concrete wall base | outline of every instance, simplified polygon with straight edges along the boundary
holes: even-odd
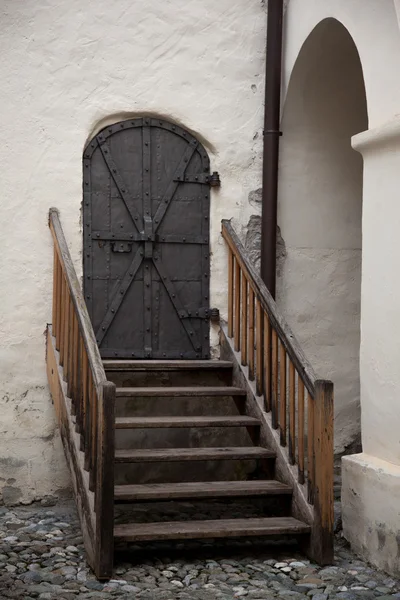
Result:
[[[345,538],[349,541],[354,551],[377,567],[395,576],[400,576],[400,467],[366,454],[360,454],[343,457],[342,462],[342,502],[343,530]]]

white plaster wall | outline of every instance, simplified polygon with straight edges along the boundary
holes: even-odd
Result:
[[[400,267],[399,238],[400,208],[398,200],[400,185],[399,165],[400,161],[400,117],[396,118],[384,125],[353,137],[353,145],[364,157],[363,255],[362,284],[362,318],[360,363],[362,398],[362,432],[363,450],[367,454],[400,466],[400,404],[400,346],[399,342],[400,322],[400,286],[397,274]]]
[[[2,1],[0,48],[1,62],[0,113],[0,159],[2,179],[0,209],[1,262],[0,313],[0,488],[6,485],[8,495],[25,502],[68,486],[68,477],[55,426],[45,375],[45,326],[51,319],[52,244],[47,225],[47,208],[57,205],[77,270],[81,273],[81,153],[88,136],[108,118],[116,120],[136,114],[158,114],[182,124],[204,140],[214,168],[220,172],[223,187],[212,195],[212,301],[226,317],[226,273],[225,250],[219,236],[221,218],[235,217],[238,222],[246,223],[252,210],[247,204],[248,192],[260,186],[260,169],[265,30],[265,13],[261,3],[242,0],[205,0],[201,2],[122,0],[109,1],[7,0]]]
[[[374,456],[363,453],[343,458],[342,467],[343,487],[342,491],[343,517],[343,531],[346,538],[351,541],[352,547],[361,557],[373,563],[379,568],[399,577],[400,573],[400,467],[379,459]]]
[[[326,18],[335,18],[347,28],[354,41],[361,59],[367,95],[369,126],[374,127],[384,123],[394,115],[399,113],[400,89],[400,79],[398,75],[398,58],[400,54],[400,44],[399,27],[396,10],[399,0],[289,0],[285,21],[285,46],[283,66],[283,96],[285,97],[296,60],[305,41],[316,26]]]
[[[303,46],[292,74],[283,112],[278,211],[278,222],[286,249],[286,258],[278,265],[277,298],[314,368],[321,377],[333,379],[335,387],[335,450],[340,453],[357,438],[360,431],[359,380],[362,181],[362,158],[351,148],[351,135],[367,128],[366,100],[361,66],[355,46],[346,29],[335,20],[330,19],[323,22],[315,29]]]

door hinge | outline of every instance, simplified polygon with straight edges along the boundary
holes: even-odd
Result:
[[[215,311],[217,311],[219,319],[219,310],[214,308],[215,309],[207,308],[197,308],[199,309],[185,310],[179,310],[179,315],[182,320],[187,318],[191,319],[195,318],[207,320],[212,319],[214,321]]]
[[[174,182],[181,183],[207,184],[213,187],[220,187],[221,183],[219,173],[215,171],[211,174],[201,173],[196,175],[178,176],[174,179]]]

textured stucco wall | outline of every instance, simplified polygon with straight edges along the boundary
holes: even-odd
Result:
[[[361,391],[361,417],[363,454],[343,458],[342,504],[344,533],[354,549],[373,564],[399,576],[399,482],[400,448],[398,432],[400,425],[399,397],[400,389],[398,332],[400,328],[400,289],[397,276],[399,205],[397,200],[400,181],[399,174],[400,121],[398,115],[400,103],[400,81],[398,76],[400,49],[399,19],[400,5],[399,0],[336,0],[290,0],[286,23],[286,43],[284,65],[284,97],[291,84],[291,76],[302,46],[316,26],[325,19],[334,18],[348,29],[359,52],[365,83],[369,123],[369,130],[353,137],[353,148],[359,151],[363,159],[361,313],[360,377]],[[377,35],[379,43],[370,43]]]
[[[343,458],[342,474],[343,480],[342,502],[344,507],[343,516],[343,531],[346,539],[350,540],[353,548],[358,554],[366,560],[371,561],[379,568],[399,577],[400,573],[400,467],[370,455],[363,453]]]
[[[286,250],[277,275],[277,301],[287,317],[314,368],[321,377],[333,379],[335,387],[335,450],[340,454],[360,436],[359,381],[362,188],[363,167],[361,156],[351,148],[351,136],[367,128],[366,100],[361,66],[354,43],[345,28],[336,21],[327,20],[314,30],[302,49],[292,74],[285,103],[281,127],[284,134],[281,142],[278,221]]]
[[[399,238],[400,207],[398,202],[400,151],[400,117],[398,116],[386,124],[355,136],[353,140],[353,146],[364,158],[363,253],[362,282],[362,316],[360,362],[362,405],[362,431],[363,451],[384,461],[400,466],[400,409],[399,405],[400,383],[400,345],[398,339],[400,328],[400,288],[397,274],[400,264],[398,247]]]
[[[5,500],[29,501],[66,487],[69,480],[55,426],[45,373],[44,328],[51,319],[51,288],[52,246],[47,224],[47,208],[57,205],[76,267],[81,273],[81,155],[86,139],[104,123],[139,114],[157,114],[181,124],[200,137],[209,151],[213,169],[219,169],[223,187],[212,195],[212,302],[226,315],[225,250],[219,236],[221,218],[235,217],[238,224],[247,222],[252,211],[247,204],[248,193],[260,186],[260,170],[265,28],[265,9],[260,1],[204,0],[200,2],[122,0],[89,2],[52,0],[6,0],[2,3],[0,49],[2,58],[1,113],[0,120],[2,180],[0,203],[1,260],[0,313],[0,490],[5,486]]]

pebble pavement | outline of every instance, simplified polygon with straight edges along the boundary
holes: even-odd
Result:
[[[323,568],[311,563],[292,545],[280,546],[273,544],[260,549],[248,542],[235,545],[232,541],[224,547],[211,542],[196,546],[180,545],[154,548],[152,553],[137,548],[128,555],[121,553],[117,555],[113,580],[99,584],[86,564],[78,518],[72,504],[67,503],[61,506],[0,507],[0,600],[11,598],[25,600],[66,600],[101,599],[110,600],[114,598],[146,600],[230,600],[235,598],[293,600],[360,600],[364,599],[400,600],[400,581],[374,569],[353,555],[339,534],[336,541],[335,565]]]

